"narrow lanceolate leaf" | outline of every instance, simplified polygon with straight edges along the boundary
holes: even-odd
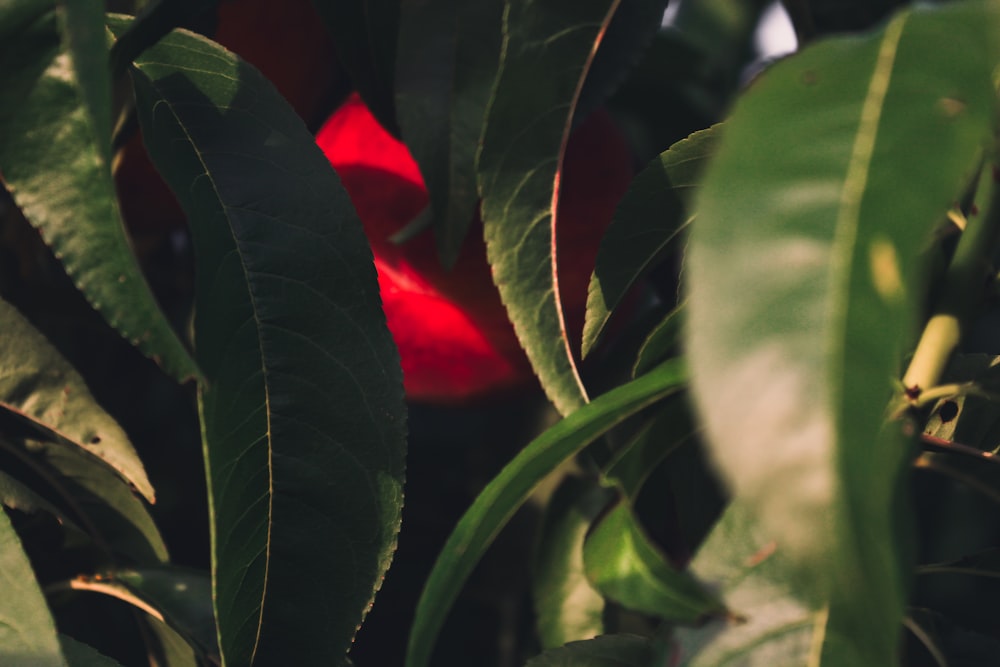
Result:
[[[139,457],[125,433],[114,419],[104,411],[90,393],[84,380],[66,359],[9,303],[0,300],[0,375],[0,409],[11,412],[27,422],[44,436],[101,460],[150,501],[154,500],[154,492]]]
[[[107,91],[104,83],[94,80],[93,43],[79,44],[81,26],[69,33],[73,50],[61,43],[55,12],[44,4],[37,12],[9,12],[0,17],[0,85],[4,102],[0,111],[0,161],[3,179],[28,221],[36,227],[90,303],[128,340],[179,380],[197,375],[196,365],[159,308],[134,257],[119,214],[110,163],[107,122],[94,120],[109,112],[110,100],[100,98]],[[78,50],[89,54],[85,61],[77,64]],[[103,60],[107,58],[106,44],[102,39]]]
[[[735,108],[720,146],[704,177],[687,252],[688,321],[687,342],[692,368],[692,384],[715,459],[736,497],[749,504],[783,549],[811,604],[831,603],[825,646],[849,647],[862,665],[894,665],[905,590],[906,558],[895,538],[907,502],[896,493],[908,463],[907,446],[897,429],[883,427],[884,412],[915,318],[918,258],[924,240],[971,179],[984,147],[990,144],[995,113],[992,74],[998,59],[997,31],[1000,9],[995,3],[967,2],[903,12],[875,35],[820,43],[766,72]]]
[[[664,259],[668,248],[688,223],[691,200],[702,171],[716,144],[722,126],[714,126],[696,133],[678,142],[651,162],[633,181],[601,243],[588,291],[587,309],[582,342],[582,353],[585,357],[598,341],[612,313],[638,279],[659,260]]]
[[[445,266],[453,266],[475,214],[478,198],[475,170],[475,156],[483,128],[484,116],[499,62],[503,0],[426,0],[402,3],[395,77],[397,115],[403,138],[419,166],[430,196],[434,231],[439,256]]]
[[[222,658],[228,665],[327,664],[342,659],[391,559],[400,520],[405,441],[405,409],[398,358],[381,311],[372,256],[346,193],[297,115],[259,73],[207,39],[177,31],[146,52],[134,72],[139,117],[150,154],[188,213],[194,237],[198,273],[195,333],[198,360],[205,373],[200,403],[210,493],[214,592]]]
[[[512,0],[506,4],[501,69],[490,106],[478,166],[488,256],[493,275],[518,336],[549,399],[564,416],[587,402],[586,392],[577,373],[560,305],[554,244],[557,221],[559,176],[575,107],[590,61],[619,5],[619,0],[583,0],[555,5],[534,0]]]
[[[333,37],[339,59],[368,107],[384,127],[397,136],[398,132],[394,111],[393,96],[394,71],[401,4],[400,0],[312,0],[314,6]]]
[[[664,648],[652,640],[642,637],[620,634],[622,635],[607,635],[584,641],[571,642],[565,646],[549,650],[529,660],[524,667],[647,667],[658,664],[666,658]]]
[[[4,592],[0,599],[0,665],[30,665],[34,667],[66,667],[60,647],[53,620],[26,555],[5,511],[0,507],[0,586]]]
[[[682,361],[673,359],[649,374],[608,392],[547,430],[523,449],[480,494],[460,520],[441,552],[424,588],[410,634],[406,665],[410,667],[427,667],[434,641],[449,609],[468,575],[498,533],[546,476],[608,430],[649,405],[679,390],[687,376]]]
[[[584,566],[588,578],[603,595],[629,609],[656,616],[665,620],[682,623],[693,623],[711,614],[721,612],[723,607],[718,598],[689,574],[673,567],[645,533],[628,502],[621,502],[602,518],[588,535],[583,552]]]

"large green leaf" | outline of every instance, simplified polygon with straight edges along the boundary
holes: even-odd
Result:
[[[665,151],[636,176],[626,195],[617,208],[615,216],[602,241],[588,290],[587,308],[582,343],[582,353],[585,357],[598,341],[612,313],[642,274],[664,256],[670,244],[687,225],[691,200],[702,171],[718,140],[721,126],[715,126],[692,134]]]
[[[5,511],[0,507],[0,584],[4,593],[0,598],[0,664],[30,667],[67,667],[61,652],[53,620],[26,555]]]
[[[420,168],[430,196],[438,252],[443,264],[450,267],[454,264],[476,211],[478,196],[475,171],[475,157],[500,56],[502,0],[424,0],[402,3],[395,79],[397,114],[403,138]]]
[[[108,128],[109,99],[100,99],[107,91],[106,84],[94,81],[93,44],[77,45],[90,56],[77,67],[74,50],[67,50],[60,42],[55,11],[47,3],[18,0],[16,10],[0,14],[0,86],[5,100],[0,111],[0,163],[5,183],[29,222],[39,230],[80,290],[113,327],[178,380],[196,376],[196,365],[160,310],[133,255],[119,213],[109,159]],[[77,44],[82,27],[77,25],[71,35]],[[102,41],[103,57],[107,58],[106,44]]]
[[[692,623],[724,609],[718,598],[688,574],[673,567],[646,534],[628,502],[621,502],[597,522],[588,536],[583,551],[584,567],[588,577],[596,589],[606,597],[628,608],[674,622]]]
[[[505,11],[501,69],[489,110],[478,165],[487,251],[494,278],[518,336],[549,399],[564,416],[587,402],[586,392],[577,373],[560,306],[554,244],[557,221],[559,177],[576,101],[593,54],[621,0],[581,0],[551,4],[534,0],[510,0]]]
[[[57,4],[60,14],[60,27],[66,47],[74,67],[81,98],[89,113],[94,136],[94,146],[104,164],[111,164],[112,87],[109,63],[108,34],[105,25],[104,5],[90,0],[59,0]]]
[[[915,318],[915,273],[923,241],[969,181],[992,132],[995,111],[992,73],[997,60],[997,4],[970,2],[904,12],[876,35],[824,42],[776,65],[756,83],[737,106],[703,182],[687,254],[689,317],[686,340],[692,366],[692,384],[716,461],[735,495],[752,506],[783,549],[811,603],[831,602],[825,645],[855,652],[856,665],[894,664],[907,574],[901,545],[895,540],[907,502],[896,494],[908,463],[908,449],[897,429],[883,428],[884,413]]]
[[[683,362],[674,359],[646,375],[603,395],[547,430],[528,445],[489,483],[462,517],[443,548],[425,585],[410,633],[406,665],[410,667],[424,667],[428,663],[435,638],[451,605],[474,566],[496,536],[541,481],[551,472],[608,430],[649,405],[677,391],[686,378]]]
[[[400,522],[405,441],[405,409],[398,358],[381,311],[372,256],[355,213],[334,172],[293,110],[258,72],[205,38],[177,31],[146,52],[134,72],[139,117],[150,154],[188,213],[193,232],[198,273],[195,332],[197,355],[205,373],[200,402],[210,495],[214,592],[222,656],[227,664],[328,664],[342,659],[391,559]]]
[[[663,657],[664,649],[655,642],[646,638],[622,634],[624,635],[607,635],[584,641],[572,642],[562,647],[551,649],[529,660],[524,667],[647,667],[658,663]]]
[[[47,437],[99,459],[108,465],[150,501],[154,499],[154,492],[141,462],[126,434],[112,417],[103,410],[91,394],[84,380],[65,358],[9,303],[0,299],[0,320],[5,324],[0,331],[0,408],[19,416]]]

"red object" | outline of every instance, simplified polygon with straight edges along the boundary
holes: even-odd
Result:
[[[428,206],[428,195],[418,168],[406,147],[382,128],[357,95],[352,95],[323,125],[316,140],[340,176],[362,222],[373,250],[388,326],[400,351],[406,394],[412,400],[449,404],[480,398],[532,382],[534,378],[491,278],[479,222],[471,229],[454,268],[448,272],[439,264],[432,234],[425,232],[399,246],[388,239],[415,218]],[[624,141],[605,112],[597,112],[587,119],[573,134],[567,148],[558,213],[561,293],[570,331],[578,344],[590,275],[601,237],[632,176],[631,159]]]

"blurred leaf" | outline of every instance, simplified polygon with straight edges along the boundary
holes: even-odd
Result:
[[[400,29],[400,15],[402,3],[398,0],[312,0],[315,7],[333,37],[339,60],[350,76],[351,80],[368,107],[379,121],[390,133],[399,136],[394,109],[393,89],[396,58],[397,40]]]
[[[487,252],[494,278],[518,336],[549,399],[564,416],[586,403],[586,392],[577,373],[557,295],[559,288],[555,270],[554,231],[557,227],[558,184],[575,105],[594,50],[600,43],[620,0],[583,0],[555,5],[531,0],[510,0],[505,13],[501,69],[488,112],[478,167]]]
[[[636,176],[628,192],[619,205],[612,223],[602,240],[589,288],[582,351],[584,358],[597,343],[612,313],[640,277],[651,267],[664,258],[670,245],[688,225],[691,199],[705,165],[715,148],[722,125],[717,125],[698,132],[675,144]]]
[[[787,579],[787,566],[777,545],[761,532],[754,516],[745,506],[735,503],[729,506],[698,552],[689,569],[692,574],[722,596],[729,611],[696,628],[679,627],[674,631],[677,650],[674,663],[680,667],[716,667],[727,664],[738,664],[742,667],[773,667],[777,665],[820,665],[812,658],[814,629],[821,634],[826,612],[812,612],[794,596],[794,586]],[[853,663],[844,661],[836,665],[868,665],[873,663]]]
[[[583,551],[584,566],[588,578],[601,594],[627,608],[677,623],[696,623],[699,619],[724,610],[718,598],[688,574],[673,567],[647,536],[634,515],[629,502],[621,502],[598,521],[588,536]]]
[[[0,587],[3,591],[0,601],[0,664],[36,667],[66,667],[53,620],[26,555],[5,511],[0,507]]]
[[[112,88],[109,59],[109,41],[105,23],[104,4],[90,0],[58,0],[60,30],[75,71],[80,97],[87,108],[94,135],[93,142],[103,164],[111,164]]]
[[[207,573],[176,567],[125,569],[91,577],[81,576],[73,581],[71,587],[75,590],[83,590],[111,596],[132,605],[158,621],[165,623],[175,630],[202,654],[211,657],[216,663],[220,660],[218,651],[212,602],[211,580]]]
[[[659,324],[650,332],[638,351],[632,370],[632,378],[637,377],[660,363],[671,354],[678,345],[681,339],[686,316],[686,302],[682,302],[667,314]]]
[[[0,299],[0,320],[5,324],[0,331],[0,407],[23,419],[45,436],[101,460],[152,502],[155,494],[141,461],[125,433],[113,418],[103,410],[91,394],[84,380],[65,358],[9,303]]]
[[[987,577],[1000,578],[1000,549],[990,549],[977,553],[968,555],[951,562],[922,565],[917,568],[917,575],[940,574],[945,573],[956,574],[964,574]]]
[[[682,361],[673,359],[649,374],[608,392],[550,428],[524,448],[486,487],[462,517],[443,548],[425,584],[410,633],[406,665],[410,667],[424,667],[428,663],[433,643],[449,609],[470,572],[496,536],[545,476],[610,429],[644,408],[678,390],[687,377]]]
[[[735,496],[748,503],[781,546],[812,604],[832,603],[824,647],[856,651],[857,664],[894,664],[908,569],[896,531],[905,526],[906,499],[897,495],[909,464],[904,438],[893,428],[883,428],[884,412],[916,314],[913,289],[921,244],[973,175],[983,149],[992,141],[995,93],[991,73],[997,61],[997,5],[971,2],[915,10],[898,16],[882,31],[865,37],[826,41],[776,65],[749,90],[727,123],[724,140],[705,175],[686,257],[689,315],[686,342],[692,365],[692,385],[716,462]]]
[[[55,11],[38,11],[32,16],[5,12],[0,20],[0,86],[8,102],[0,113],[0,160],[6,185],[29,222],[36,227],[92,306],[130,342],[159,363],[170,374],[181,381],[197,375],[197,367],[161,311],[138,266],[120,218],[103,122],[95,125],[94,114],[104,114],[111,101],[96,99],[104,93],[103,85],[93,82],[92,58],[83,64],[89,88],[83,89],[78,81],[81,75],[71,53],[60,46]]]
[[[529,660],[524,667],[648,667],[659,663],[658,659],[662,654],[662,648],[646,637],[623,635],[607,635],[584,641],[573,642],[558,648],[551,649]]]
[[[655,36],[660,31],[663,16],[669,0],[635,0],[619,3],[596,52],[579,95],[576,114],[580,119],[603,105],[641,59]]]
[[[198,655],[186,639],[165,623],[148,616],[144,618],[146,626],[155,639],[155,645],[148,650],[156,661],[156,667],[202,667],[203,663],[198,661]],[[213,664],[222,664],[217,662]]]
[[[401,3],[400,31],[396,65],[396,94],[397,114],[403,138],[419,166],[430,195],[438,253],[444,266],[453,267],[477,210],[478,196],[475,172],[475,156],[483,129],[484,116],[499,63],[503,1],[499,0],[421,0]]]
[[[206,378],[199,395],[210,490],[214,592],[222,655],[227,662],[242,665],[342,660],[392,558],[400,519],[405,442],[405,408],[398,357],[381,311],[372,255],[346,193],[298,116],[258,72],[205,38],[178,30],[145,53],[134,73],[139,117],[150,154],[190,217],[197,264],[195,343]]]
[[[556,490],[547,504],[539,533],[539,543],[533,560],[532,591],[538,636],[544,648],[557,647],[571,641],[591,638],[604,633],[603,613],[605,605],[604,600],[590,584],[584,572],[583,553],[584,539],[591,525],[612,495],[591,481],[568,475]]]
[[[60,634],[58,637],[61,649],[68,667],[120,667],[120,663],[102,654],[89,645],[65,635]]]

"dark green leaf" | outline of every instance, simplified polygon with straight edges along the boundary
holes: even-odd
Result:
[[[90,393],[82,377],[34,327],[10,304],[0,299],[0,320],[5,324],[0,331],[0,408],[9,411],[28,422],[45,436],[101,460],[152,502],[154,492],[141,462],[126,434],[112,417],[103,410]]]
[[[647,536],[634,515],[629,502],[621,502],[601,519],[588,535],[583,552],[584,565],[587,576],[597,590],[605,596],[627,608],[674,622],[693,623],[708,615],[724,611],[719,599],[689,575],[674,568]]]
[[[112,69],[116,75],[124,74],[132,61],[175,28],[186,24],[196,17],[217,6],[221,0],[143,0],[135,19],[124,33],[119,34],[111,50]]]
[[[222,655],[231,664],[325,664],[342,659],[389,565],[399,527],[405,447],[405,409],[398,358],[381,311],[372,256],[352,206],[332,169],[293,110],[258,72],[208,40],[179,30],[146,52],[134,73],[139,117],[150,154],[188,213],[194,237],[198,273],[195,333],[198,358],[206,374],[200,402],[209,479],[215,600]]]
[[[703,169],[718,141],[721,125],[698,132],[679,142],[663,153],[636,176],[627,194],[619,205],[612,223],[602,240],[588,292],[587,309],[581,353],[586,356],[598,341],[612,313],[640,277],[658,261],[665,257],[668,249],[688,223],[691,200]]]
[[[631,69],[637,64],[661,27],[664,12],[670,0],[644,0],[634,1],[619,3],[590,67],[580,94],[576,114],[581,117],[600,107],[622,82]]]
[[[659,324],[650,332],[640,348],[632,368],[632,376],[637,377],[660,363],[672,353],[680,341],[686,315],[686,306],[683,302],[667,314]]]
[[[105,25],[104,4],[90,0],[59,0],[60,27],[75,73],[81,98],[89,113],[94,137],[94,145],[103,164],[111,164],[112,88],[109,61],[109,38]]]
[[[16,202],[32,225],[38,228],[80,290],[114,328],[177,379],[186,379],[197,375],[196,365],[160,310],[133,255],[119,214],[103,122],[95,123],[95,116],[104,114],[111,102],[96,99],[105,92],[102,85],[92,80],[94,63],[88,60],[80,71],[71,54],[60,45],[55,12],[39,13],[21,25],[6,15],[0,26],[0,87],[8,101],[0,113],[0,162],[3,166],[3,177]],[[83,76],[90,85],[84,90],[78,81]]]
[[[149,615],[154,619],[165,623],[175,630],[202,654],[219,661],[212,602],[211,581],[207,573],[175,567],[162,567],[119,570],[93,577],[79,577],[73,581],[73,590],[84,590],[114,597],[132,605]]]
[[[30,514],[44,512],[50,515],[58,524],[74,534],[74,537],[81,538],[85,535],[82,529],[60,509],[30,488],[4,472],[0,471],[0,504],[7,508]]]
[[[812,603],[832,602],[825,646],[853,652],[858,664],[894,664],[908,567],[895,530],[904,524],[906,499],[897,494],[909,464],[908,448],[898,431],[883,427],[884,413],[916,315],[915,273],[923,242],[973,176],[983,150],[992,140],[995,92],[991,74],[998,59],[996,4],[970,2],[923,8],[899,15],[884,30],[860,39],[830,40],[779,63],[754,84],[728,121],[723,142],[707,170],[700,193],[686,262],[689,314],[686,343],[692,364],[692,384],[716,461],[735,496],[750,504],[784,550]]]
[[[551,649],[528,661],[524,667],[649,667],[659,663],[658,658],[663,659],[664,649],[656,643],[646,638],[627,635],[606,635],[589,640],[573,642],[559,648]]]
[[[5,511],[0,507],[0,589],[4,590],[0,598],[0,664],[30,667],[66,667],[60,647],[53,620],[26,555]]]
[[[397,114],[403,138],[420,168],[430,195],[438,252],[443,264],[449,267],[454,264],[476,211],[478,199],[475,171],[475,156],[483,129],[484,116],[499,62],[503,0],[422,0],[401,4],[400,30],[396,69],[396,92]]]
[[[537,632],[543,647],[551,649],[571,641],[591,638],[604,633],[603,613],[605,605],[603,599],[591,586],[584,573],[583,550],[584,539],[592,523],[610,499],[611,494],[591,481],[568,475],[556,490],[546,506],[533,563],[532,588]]]
[[[92,647],[60,633],[58,639],[68,667],[120,667],[120,663],[102,654]]]
[[[678,390],[687,377],[681,360],[673,360],[644,376],[603,395],[547,430],[523,449],[480,494],[461,519],[445,545],[425,585],[410,634],[406,666],[425,667],[434,641],[448,610],[475,564],[498,533],[530,495],[533,489],[551,472],[608,430],[642,409]]]
[[[559,304],[553,243],[558,199],[557,187],[574,108],[593,50],[598,46],[619,2],[615,0],[582,0],[558,5],[530,0],[511,0],[505,13],[501,69],[487,119],[478,165],[487,251],[494,278],[517,334],[548,397],[565,416],[586,402],[586,393],[576,370]]]
[[[394,72],[401,5],[400,0],[312,0],[315,7],[333,37],[339,60],[350,76],[351,80],[368,107],[383,126],[394,135],[398,135],[393,103]]]
[[[930,574],[953,573],[987,577],[1000,578],[1000,549],[991,549],[978,553],[969,555],[956,560],[944,563],[938,563],[919,566],[916,574],[925,575]]]

